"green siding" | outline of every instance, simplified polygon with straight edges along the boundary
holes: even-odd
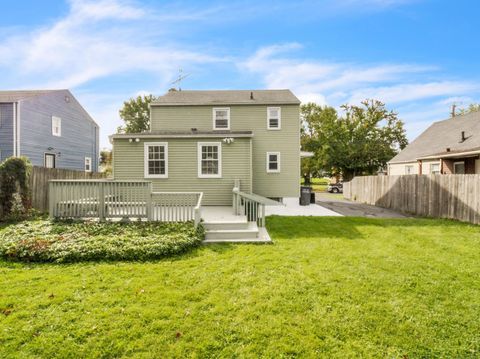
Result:
[[[230,127],[231,131],[250,130],[255,134],[252,140],[252,165],[253,169],[252,178],[253,185],[252,192],[267,197],[299,197],[300,172],[300,128],[299,105],[272,105],[272,107],[281,107],[281,130],[267,130],[267,105],[241,105],[229,106],[221,105],[217,107],[230,107]],[[152,120],[152,130],[188,130],[192,128],[207,131],[213,131],[212,106],[152,106],[151,110]],[[281,152],[281,173],[266,173],[266,152]]]
[[[197,157],[197,142],[221,142],[221,138],[217,139],[208,138],[158,139],[148,139],[131,143],[126,139],[115,139],[113,145],[113,154],[114,176],[115,180],[137,180],[144,179],[144,142],[168,142],[168,179],[145,179],[153,182],[153,191],[177,192],[193,191],[204,192],[204,205],[232,205],[232,191],[235,179],[240,179],[242,189],[247,192],[251,192],[251,165],[250,138],[236,138],[232,144],[228,145],[222,143],[222,178],[198,178]]]

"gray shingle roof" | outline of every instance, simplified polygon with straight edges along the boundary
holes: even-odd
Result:
[[[64,90],[15,90],[11,91],[0,91],[0,102],[14,102],[27,98],[42,95],[48,93],[59,91],[66,91]]]
[[[226,105],[263,104],[300,104],[300,100],[289,90],[215,90],[211,91],[191,90],[183,90],[179,91],[171,91],[160,97],[151,104],[155,106],[182,105]],[[250,98],[252,93],[253,99]]]
[[[433,124],[390,161],[390,163],[415,161],[419,158],[443,154],[447,152],[447,147],[452,152],[472,151],[480,148],[480,111],[476,111],[465,115],[459,116],[446,120],[433,123]],[[461,142],[461,131],[465,131],[466,140]]]

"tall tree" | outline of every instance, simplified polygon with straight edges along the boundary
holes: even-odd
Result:
[[[107,173],[105,174],[110,175],[112,172],[112,150],[106,149],[104,149],[100,151],[100,163],[101,171]]]
[[[151,102],[155,100],[155,96],[151,95],[145,95],[141,96],[137,96],[136,98],[132,98],[124,102],[123,106],[119,112],[120,116],[125,124],[117,129],[117,133],[140,133],[149,130],[150,126],[150,113],[149,106]]]
[[[457,115],[464,115],[473,112],[480,111],[480,104],[478,103],[471,103],[468,107],[464,108],[460,108],[457,113]]]
[[[350,180],[354,175],[375,173],[380,168],[385,166],[388,161],[401,149],[408,145],[402,121],[398,119],[397,114],[388,110],[382,102],[374,100],[364,100],[360,106],[352,105],[342,105],[343,115],[339,116],[333,107],[322,107],[315,104],[309,104],[302,106],[303,123],[302,144],[305,150],[312,150],[316,153],[313,161],[316,167],[323,169],[334,174],[341,174],[345,180]]]

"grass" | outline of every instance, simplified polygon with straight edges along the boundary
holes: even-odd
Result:
[[[138,263],[132,262],[59,264],[28,264],[0,262],[0,357],[136,357],[329,357],[349,358],[365,357],[414,358],[440,357],[471,358],[480,356],[480,227],[445,220],[288,217],[269,217],[267,224],[275,245],[214,245],[200,247],[186,254],[157,261]]]
[[[326,192],[329,182],[330,182],[329,179],[323,178],[311,178],[311,185],[314,192]],[[304,183],[304,179],[302,177],[301,181],[301,185],[305,184]]]

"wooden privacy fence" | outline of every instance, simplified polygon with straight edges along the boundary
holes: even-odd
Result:
[[[152,183],[147,181],[85,180],[51,180],[49,190],[50,194],[49,201],[49,213],[52,218],[98,218],[102,220],[116,218],[135,218],[153,221],[171,222],[194,221],[196,226],[201,221],[201,204],[203,193],[193,192],[152,192]]]
[[[401,212],[424,216],[439,218],[448,218],[478,224],[480,223],[480,175],[440,175],[435,175],[374,176],[355,177],[352,181],[344,184],[344,197],[351,200],[396,210]]]
[[[96,172],[87,172],[74,170],[62,169],[48,168],[33,166],[30,178],[30,186],[32,197],[32,207],[42,212],[46,212],[48,209],[48,195],[49,181],[56,179],[98,179],[105,178],[105,174]]]

